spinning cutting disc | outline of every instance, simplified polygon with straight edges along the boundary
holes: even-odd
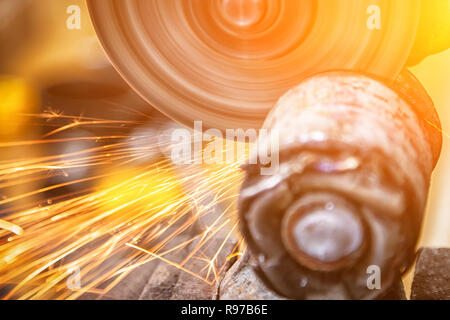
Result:
[[[369,73],[393,80],[404,66],[414,42],[419,19],[420,7],[419,0],[179,0],[88,0],[91,16],[100,39],[113,64],[133,88],[150,103],[164,113],[176,120],[190,126],[197,120],[202,120],[205,126],[222,129],[243,128],[259,128],[266,115],[281,95],[311,74],[332,69],[349,69]]]

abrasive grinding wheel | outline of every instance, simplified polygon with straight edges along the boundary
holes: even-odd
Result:
[[[388,79],[395,79],[407,61],[416,37],[420,14],[420,0],[300,0],[88,0],[91,16],[100,39],[114,65],[131,86],[156,108],[176,120],[190,126],[194,120],[202,120],[205,126],[222,129],[245,128],[259,128],[268,113],[280,96],[312,74],[333,69],[349,69],[379,76]],[[380,26],[371,25],[371,19],[380,19]]]

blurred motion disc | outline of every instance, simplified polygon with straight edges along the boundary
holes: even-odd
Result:
[[[311,74],[334,69],[349,69],[368,73],[393,80],[405,65],[414,42],[420,14],[420,0],[184,0],[88,0],[91,16],[98,35],[114,65],[131,86],[151,104],[167,115],[184,124],[192,126],[194,120],[202,120],[205,126],[222,129],[245,128],[259,128],[266,115],[281,95]],[[370,19],[376,19],[378,14],[381,22],[381,30],[369,28]]]

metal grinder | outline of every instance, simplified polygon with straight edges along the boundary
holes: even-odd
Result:
[[[256,166],[247,166],[240,201],[241,228],[252,252],[258,257],[260,275],[271,289],[289,298],[304,299],[313,298],[378,299],[412,263],[425,205],[431,172],[439,156],[441,144],[440,123],[431,100],[418,81],[404,67],[418,63],[427,56],[450,47],[450,0],[386,0],[185,0],[88,0],[90,13],[99,38],[116,69],[135,90],[152,105],[175,120],[190,126],[197,120],[202,120],[207,127],[222,129],[272,127],[280,130],[280,170],[272,177],[258,176]],[[382,290],[367,290],[367,266],[377,265],[382,273]],[[258,141],[263,147],[268,142]]]

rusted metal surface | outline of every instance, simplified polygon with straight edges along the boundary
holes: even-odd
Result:
[[[217,294],[216,298],[220,300],[284,300],[285,298],[280,296],[268,289],[255,272],[255,269],[257,265],[255,260],[247,251],[228,271],[223,278],[218,284],[217,289]]]
[[[431,173],[439,154],[441,138],[436,127],[440,126],[431,101],[419,83],[408,74],[392,85],[406,88],[403,92],[397,93],[381,81],[350,72],[331,72],[309,78],[282,97],[265,122],[265,128],[278,130],[280,138],[280,166],[274,176],[260,176],[258,165],[248,166],[246,180],[243,185],[240,202],[240,217],[243,232],[267,285],[273,290],[286,297],[297,299],[337,298],[346,299],[370,299],[382,297],[414,261],[415,248],[423,216]],[[369,290],[367,286],[367,269],[372,266],[379,266],[382,276],[381,290]],[[269,148],[269,141],[259,140],[259,148]],[[423,116],[432,114],[427,120]]]
[[[286,300],[287,298],[278,295],[266,287],[257,274],[257,263],[247,251],[242,258],[231,267],[218,286],[217,295],[217,299],[224,300]],[[399,281],[381,298],[387,300],[405,300],[406,298],[403,282]],[[337,299],[343,298],[338,293],[334,298]],[[328,298],[333,299],[333,295],[329,295]],[[322,297],[318,296],[319,300]]]
[[[236,263],[230,263],[230,267],[216,286],[211,286],[184,272],[179,270],[168,264],[157,260],[139,267],[110,292],[101,298],[106,299],[144,299],[159,300],[163,299],[228,300],[286,300],[287,298],[278,295],[268,288],[260,278],[257,269],[257,262],[247,250]],[[411,300],[427,300],[450,299],[448,286],[450,271],[450,248],[424,248],[420,250],[415,269],[415,276],[411,296]],[[389,300],[407,300],[402,282],[398,280],[380,299]],[[335,296],[329,294],[327,298],[332,299],[342,299],[338,291]],[[82,297],[86,299],[93,299],[98,298],[93,293]],[[324,298],[318,295],[317,299]]]
[[[415,272],[411,294],[411,299],[416,300],[450,300],[450,248],[425,248],[420,250],[415,268]]]

